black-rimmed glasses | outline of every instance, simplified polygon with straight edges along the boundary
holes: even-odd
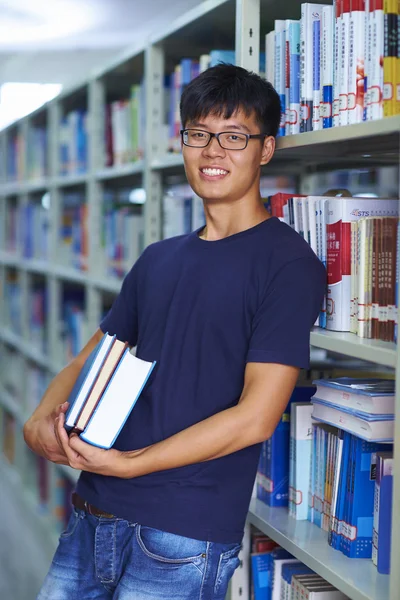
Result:
[[[231,150],[243,150],[247,147],[249,139],[261,139],[265,138],[267,134],[249,134],[229,131],[217,133],[212,133],[198,129],[184,129],[180,131],[182,138],[183,144],[190,147],[205,148],[214,136],[216,138],[221,148]]]

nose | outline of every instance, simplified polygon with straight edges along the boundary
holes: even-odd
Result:
[[[203,153],[207,156],[225,156],[225,151],[220,145],[216,137],[212,137],[209,144],[204,149]]]

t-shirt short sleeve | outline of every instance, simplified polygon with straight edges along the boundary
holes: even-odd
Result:
[[[252,333],[246,362],[267,362],[283,364],[303,368],[309,368],[309,359],[310,331],[318,316],[321,307],[326,286],[326,271],[321,262],[315,257],[307,257],[293,260],[282,267],[274,277],[253,319]]]
[[[136,346],[138,334],[137,286],[138,282],[139,260],[137,261],[125,278],[120,291],[113,303],[111,308],[100,324],[100,328],[104,334],[107,332],[111,335],[116,335],[117,339],[128,343],[132,346]]]

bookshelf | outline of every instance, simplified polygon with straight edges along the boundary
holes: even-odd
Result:
[[[17,277],[20,284],[22,312],[20,328],[17,332],[6,318],[5,302],[0,302],[0,353],[20,358],[22,367],[31,369],[35,376],[53,377],[66,362],[65,347],[68,336],[61,308],[63,298],[72,297],[83,325],[82,344],[97,327],[101,317],[120,288],[123,276],[107,271],[101,250],[104,231],[104,197],[120,198],[128,188],[144,192],[146,203],[135,202],[133,216],[143,219],[144,246],[161,239],[163,191],[171,178],[184,179],[183,161],[180,153],[168,152],[163,135],[166,109],[163,87],[164,74],[170,74],[183,55],[196,58],[213,48],[236,49],[237,64],[258,71],[259,48],[275,19],[299,17],[301,0],[292,0],[284,3],[274,0],[206,0],[150,38],[145,47],[131,47],[118,58],[17,123],[0,132],[0,293],[8,279]],[[400,116],[279,138],[275,157],[264,173],[294,175],[299,183],[303,174],[336,169],[398,165]],[[370,560],[352,561],[329,547],[321,530],[307,522],[294,522],[285,509],[272,509],[253,499],[247,519],[354,600],[397,600],[400,587],[400,573],[394,562],[391,577],[378,575]],[[111,165],[106,165],[105,124],[107,107],[121,95],[128,98],[133,85],[144,85],[147,112],[141,139],[141,153],[132,160]],[[396,370],[400,368],[400,352],[394,344],[359,338],[353,334],[314,329],[310,337],[313,346]],[[32,205],[44,207],[50,225],[45,229],[46,255],[25,257],[16,232],[16,247],[12,251],[7,246],[10,234],[6,226],[6,212]],[[29,131],[40,126],[46,129],[45,168],[29,180],[23,154],[13,180],[6,179],[9,139],[28,140]],[[84,249],[75,254],[60,251],[60,231],[69,202],[85,209],[81,216],[86,228]],[[33,281],[38,281],[46,293],[46,349],[38,348],[29,337],[29,296]],[[82,159],[67,173],[60,159],[60,145],[65,139],[62,122],[81,118],[85,114]],[[15,399],[0,379],[0,412],[11,414],[20,428],[28,413],[26,382],[22,382]],[[394,482],[392,558],[400,554],[400,462],[396,452]],[[2,458],[0,467],[19,495],[26,498],[34,519],[37,512],[31,490],[26,491],[25,474]],[[48,544],[54,548],[56,524],[42,515],[39,521]],[[56,464],[52,473],[73,485],[78,475],[71,469]],[[239,599],[239,583],[232,581],[231,600]],[[400,439],[400,419],[396,420],[396,445]],[[397,389],[396,412],[400,414],[400,393]]]

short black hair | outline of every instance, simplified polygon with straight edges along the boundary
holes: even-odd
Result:
[[[241,67],[225,63],[221,63],[208,69],[192,80],[184,90],[181,97],[180,106],[181,121],[184,128],[188,123],[198,120],[211,114],[228,119],[240,109],[248,116],[254,113],[262,133],[276,137],[279,127],[281,116],[281,105],[279,96],[271,83],[263,79],[258,75]]]

